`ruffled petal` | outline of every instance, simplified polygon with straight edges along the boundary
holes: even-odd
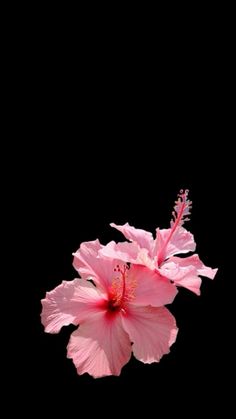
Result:
[[[140,250],[139,246],[135,243],[125,242],[116,243],[112,241],[107,244],[108,245],[101,247],[103,248],[99,250],[99,255],[104,256],[108,258],[115,259],[125,262],[134,263],[136,263]]]
[[[73,253],[74,257],[73,264],[74,268],[78,271],[82,278],[87,279],[91,279],[95,282],[98,287],[102,288],[102,290],[107,291],[112,281],[114,274],[114,260],[106,258],[101,258],[99,255],[99,251],[104,247],[99,243],[99,239],[94,241],[82,243],[80,247],[75,254]]]
[[[200,296],[201,277],[200,279],[199,275],[208,277],[212,280],[215,276],[218,269],[213,269],[204,265],[197,254],[185,258],[175,257],[171,257],[168,261],[163,264],[159,270],[160,273],[171,280],[174,281],[175,285],[184,287],[190,290],[196,294]]]
[[[123,225],[116,225],[115,223],[111,223],[110,226],[118,230],[129,240],[137,243],[141,248],[146,248],[149,252],[151,256],[153,250],[154,244],[155,243],[153,237],[151,233],[141,229],[137,229],[127,223]]]
[[[145,363],[159,362],[163,355],[169,353],[169,349],[176,339],[178,328],[177,330],[175,319],[169,311],[164,307],[157,308],[149,306],[147,307],[137,307],[130,304],[130,309],[125,316],[123,315],[122,320],[124,328],[129,335],[130,339],[133,343],[133,353],[137,359]]]
[[[157,307],[172,303],[178,291],[175,286],[170,283],[170,281],[163,277],[158,273],[147,268],[139,265],[132,265],[131,269],[128,272],[128,284],[134,284],[134,298],[132,304],[145,306],[150,305]]]
[[[82,324],[79,329],[72,333],[67,349],[68,349],[68,358],[72,358],[78,373],[79,374],[89,373],[91,375],[95,378],[111,375],[120,375],[121,369],[129,360],[131,355],[131,345],[129,337],[122,325],[121,319],[119,314],[111,317],[105,313],[100,313]]]
[[[157,257],[158,260],[158,254],[162,253],[164,247],[164,251],[162,255],[162,261],[170,257],[175,254],[186,253],[193,251],[195,251],[196,246],[193,235],[183,227],[179,227],[174,233],[168,242],[168,239],[172,229],[156,229],[156,243],[154,253]],[[167,245],[165,246],[166,241]]]
[[[45,332],[52,333],[58,333],[62,326],[72,324],[77,325],[84,319],[98,312],[99,303],[103,301],[102,295],[98,291],[91,283],[82,279],[76,279],[72,281],[65,281],[53,290],[46,293],[46,298],[41,300],[42,306],[41,321],[45,328]]]

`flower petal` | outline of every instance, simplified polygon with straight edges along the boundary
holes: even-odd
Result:
[[[185,258],[175,257],[171,258],[171,261],[178,264],[178,266],[183,268],[186,267],[192,266],[193,268],[194,266],[197,271],[198,275],[204,276],[209,278],[213,280],[218,270],[217,268],[213,269],[204,265],[197,254],[193,255]]]
[[[45,332],[52,333],[58,333],[63,325],[73,324],[76,325],[85,318],[99,311],[99,302],[103,301],[102,295],[98,291],[91,283],[82,279],[76,279],[72,281],[65,281],[53,290],[46,293],[46,298],[41,300],[42,306],[41,321],[45,328]]]
[[[199,277],[195,268],[191,266],[184,268],[182,268],[176,264],[168,263],[167,261],[166,265],[172,265],[176,266],[171,269],[170,269],[163,264],[163,265],[159,271],[162,275],[169,279],[173,281],[176,286],[180,286],[185,288],[193,292],[197,295],[200,295],[200,289],[202,281],[200,277]]]
[[[169,353],[169,347],[175,342],[178,329],[177,330],[175,319],[169,311],[164,307],[159,308],[150,306],[146,307],[137,307],[130,304],[130,311],[125,315],[123,315],[122,320],[124,328],[130,336],[130,339],[133,343],[133,352],[136,358],[145,363],[159,362],[163,355]]]
[[[153,249],[154,245],[154,241],[153,237],[151,233],[141,229],[137,229],[127,223],[123,225],[116,225],[115,223],[111,223],[110,226],[120,231],[128,240],[136,242],[141,248],[143,248],[147,249],[150,253],[151,256]]]
[[[176,257],[171,257],[168,261],[164,263],[159,270],[160,273],[166,277],[174,281],[175,285],[181,286],[186,288],[192,291],[198,295],[200,295],[201,278],[198,275],[206,276],[213,279],[218,269],[213,269],[205,266],[199,258],[200,257],[196,254],[189,257],[184,258]]]
[[[179,227],[174,233],[167,244],[165,248],[164,255],[162,255],[162,259],[164,260],[168,258],[173,255],[181,253],[187,253],[195,250],[196,246],[193,235],[183,227]],[[159,227],[156,231],[156,244],[154,252],[157,256],[161,251],[171,233],[171,229],[159,229]]]
[[[111,283],[112,279],[114,275],[114,262],[112,259],[104,258],[99,257],[99,250],[101,250],[103,246],[99,243],[99,239],[94,241],[82,243],[80,247],[74,255],[73,266],[79,273],[83,279],[91,278],[96,284],[99,287],[106,291]]]
[[[115,243],[113,240],[99,250],[99,255],[114,259],[116,259],[125,262],[136,263],[140,250],[139,246],[135,243],[125,242]]]
[[[187,275],[181,279],[174,281],[174,283],[178,286],[184,287],[185,288],[191,291],[197,295],[199,296],[200,294],[200,289],[202,281],[200,277],[196,275],[192,274],[189,274]]]
[[[128,263],[136,264],[146,266],[150,269],[154,270],[156,266],[156,261],[150,257],[147,249],[141,248],[135,243],[126,242],[116,243],[113,241],[110,242],[99,251],[99,255],[104,257],[116,259],[123,262]]]
[[[100,313],[84,322],[79,328],[79,329],[72,333],[67,349],[68,349],[68,358],[72,358],[77,370],[78,374],[83,374],[87,372],[95,378],[111,375],[119,375],[123,366],[129,361],[131,354],[131,345],[129,337],[122,326],[120,314],[110,317],[105,313]]]
[[[136,305],[141,305],[145,306],[150,305],[157,307],[172,303],[178,291],[175,286],[171,284],[168,280],[159,275],[160,274],[147,268],[139,265],[132,265],[131,269],[128,272],[128,277],[129,283],[133,283],[137,285],[134,291],[134,300],[131,302]]]

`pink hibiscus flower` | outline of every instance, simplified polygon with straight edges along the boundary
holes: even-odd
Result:
[[[80,327],[72,333],[67,349],[68,358],[72,359],[79,374],[88,373],[96,378],[111,375],[119,375],[122,367],[129,361],[132,351],[137,359],[145,363],[158,362],[163,355],[168,353],[171,345],[175,342],[178,330],[174,318],[170,312],[163,306],[172,302],[176,294],[176,288],[168,281],[155,272],[145,267],[134,265],[130,267],[116,259],[108,258],[98,254],[104,247],[97,241],[83,243],[75,254],[73,264],[80,274],[82,278],[64,282],[46,295],[42,302],[43,307],[41,317],[46,333],[58,333],[62,327],[71,323]]]
[[[196,245],[192,234],[182,227],[184,222],[190,219],[186,216],[189,216],[192,202],[188,200],[188,190],[184,192],[181,190],[175,205],[170,229],[156,229],[156,238],[154,239],[151,233],[144,230],[134,228],[127,223],[123,226],[112,223],[111,226],[122,232],[126,238],[133,243],[119,243],[111,242],[99,251],[102,255],[113,258],[118,257],[122,260],[136,264],[143,265],[174,282],[175,285],[185,287],[200,296],[201,279],[199,275],[214,279],[217,269],[213,269],[204,265],[197,254],[183,258],[173,256],[177,254],[182,254],[195,251]]]

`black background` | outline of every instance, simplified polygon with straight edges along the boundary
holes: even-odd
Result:
[[[179,43],[172,36],[167,49],[158,45],[158,55],[148,44],[138,43],[118,52],[116,44],[96,44],[96,37],[90,40],[89,49],[82,40],[78,48],[65,41],[64,34],[55,31],[44,37],[42,28],[30,42],[30,32],[25,33],[26,49],[19,48],[15,106],[17,114],[14,124],[22,139],[14,148],[13,168],[16,160],[19,167],[11,192],[17,205],[20,233],[16,246],[24,255],[19,266],[25,285],[21,300],[21,320],[19,338],[24,356],[23,374],[28,376],[26,395],[22,403],[31,410],[27,398],[29,393],[37,411],[49,413],[64,410],[81,415],[81,409],[87,409],[88,414],[127,415],[145,408],[145,414],[166,414],[172,411],[187,415],[221,406],[228,360],[225,304],[229,275],[226,271],[226,229],[229,206],[229,185],[233,174],[231,139],[232,110],[230,103],[229,63],[226,50],[220,39],[206,44],[192,37],[188,45],[186,33]],[[64,327],[58,335],[45,334],[40,322],[41,298],[63,280],[73,279],[77,275],[72,266],[72,254],[82,242],[99,238],[102,243],[112,240],[121,240],[122,236],[108,226],[111,221],[121,225],[128,221],[131,225],[154,232],[156,227],[168,228],[175,197],[181,188],[188,188],[193,205],[191,220],[186,226],[194,234],[197,245],[197,252],[205,264],[220,269],[215,280],[203,279],[201,298],[182,288],[169,310],[175,315],[179,329],[178,337],[170,352],[157,364],[145,365],[133,358],[122,370],[121,377],[108,377],[95,380],[88,375],[78,376],[71,360],[66,359],[66,346],[74,326]],[[22,329],[26,332],[28,340],[23,342]],[[70,32],[67,39],[71,40],[74,36]]]

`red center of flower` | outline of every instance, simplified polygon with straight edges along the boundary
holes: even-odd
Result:
[[[131,277],[128,272],[130,267],[126,264],[122,266],[118,265],[113,270],[118,274],[113,278],[111,287],[109,293],[109,298],[107,303],[107,307],[110,312],[115,312],[125,308],[126,302],[130,301],[134,299],[134,292],[136,285],[134,278]]]

